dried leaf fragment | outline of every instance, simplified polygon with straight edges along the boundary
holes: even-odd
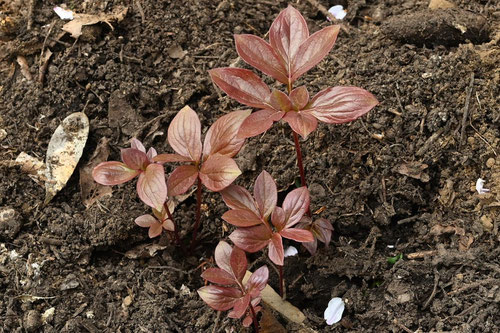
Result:
[[[89,121],[86,115],[81,112],[77,112],[66,117],[54,132],[49,143],[46,158],[46,170],[45,174],[47,179],[45,186],[46,190],[45,204],[47,204],[66,184],[73,172],[83,152],[87,139],[89,131]]]
[[[413,162],[402,164],[398,167],[396,169],[397,172],[403,175],[416,179],[420,180],[423,182],[428,182],[430,179],[429,175],[424,172],[424,170],[428,168],[428,165],[417,161]]]
[[[305,320],[305,316],[299,309],[288,302],[283,300],[280,295],[273,290],[274,289],[267,284],[261,293],[262,300],[267,304],[280,313],[289,320],[295,323],[301,324]],[[252,273],[249,271],[247,271],[243,280],[244,283],[246,283],[250,277]]]
[[[127,13],[128,8],[120,8],[108,14],[102,13],[97,15],[87,14],[80,14],[76,13],[73,20],[65,24],[62,28],[65,31],[70,33],[73,38],[77,38],[82,35],[82,27],[88,25],[93,25],[98,23],[103,22],[109,25],[112,30],[114,29],[110,22],[115,21],[119,22],[123,20]]]

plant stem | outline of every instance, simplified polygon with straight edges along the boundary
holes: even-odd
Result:
[[[283,266],[279,265],[278,266],[279,271],[280,287],[279,285],[280,291],[280,295],[283,299],[284,295],[284,288],[283,271]]]
[[[164,207],[166,211],[168,219],[171,220],[174,226],[174,231],[173,231],[175,238],[176,243],[177,245],[181,245],[177,224],[176,224],[170,211],[168,207],[168,203],[166,201],[164,204]]]
[[[180,247],[183,253],[185,253],[185,249],[182,242],[181,242],[179,234],[178,227],[174,220],[172,215],[168,207],[168,201],[164,203],[164,207],[166,211],[168,219],[170,219],[172,222],[174,226],[174,230],[173,232],[177,246],[181,246]]]
[[[259,331],[259,327],[256,314],[254,309],[251,303],[249,304],[252,315],[254,327],[255,327],[255,332],[258,333]]]
[[[190,252],[192,252],[195,246],[197,234],[201,219],[201,210],[202,190],[202,186],[201,179],[202,178],[198,177],[196,194],[197,202],[196,211],[195,222],[192,239],[190,248]]]
[[[303,165],[302,155],[299,141],[298,134],[294,131],[292,129],[294,140],[297,157],[297,164],[298,166],[301,179],[301,186],[307,186],[307,185],[304,168]]]

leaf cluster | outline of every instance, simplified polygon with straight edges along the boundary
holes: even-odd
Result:
[[[247,327],[251,325],[252,321],[252,315],[248,308],[253,307],[254,312],[259,312],[260,295],[267,283],[269,272],[267,267],[263,266],[256,270],[244,284],[243,279],[247,270],[248,263],[245,252],[237,247],[233,248],[226,242],[220,241],[215,250],[215,260],[218,268],[209,268],[202,273],[202,278],[214,284],[203,287],[198,289],[198,293],[203,300],[212,308],[219,311],[224,311],[232,309],[227,316],[233,318],[241,318],[244,314],[248,314],[243,321],[243,325]]]
[[[269,258],[276,264],[282,266],[284,262],[284,251],[282,237],[301,242],[314,242],[314,237],[309,230],[293,228],[300,221],[309,207],[310,199],[309,191],[305,186],[292,190],[284,199],[282,207],[277,207],[277,189],[275,181],[269,173],[263,170],[256,180],[254,187],[254,197],[244,188],[237,185],[232,185],[221,191],[224,202],[231,209],[223,214],[222,218],[229,223],[239,227],[228,236],[236,246],[248,252],[256,252],[268,246]]]

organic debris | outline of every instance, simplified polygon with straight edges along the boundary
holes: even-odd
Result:
[[[52,136],[48,146],[46,158],[46,176],[47,180],[45,184],[46,190],[46,195],[44,203],[46,204],[64,187],[71,176],[75,168],[79,161],[86,143],[89,131],[89,121],[86,115],[80,111],[67,116],[56,129]]]
[[[112,12],[113,13],[105,14],[103,13],[95,15],[89,14],[84,14],[74,13],[74,17],[73,20],[65,24],[62,28],[65,31],[70,33],[73,38],[77,38],[82,35],[82,26],[92,25],[103,22],[109,25],[112,31],[114,29],[110,22],[113,21],[119,22],[123,20],[127,14],[128,8],[119,8]]]

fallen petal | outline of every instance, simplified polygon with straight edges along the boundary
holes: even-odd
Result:
[[[336,297],[334,298],[333,298],[329,301],[328,306],[324,313],[324,318],[326,321],[327,325],[332,325],[340,321],[345,307],[345,303],[344,302],[341,298],[337,297]]]
[[[336,19],[341,20],[346,17],[347,12],[344,10],[342,5],[335,5],[328,10],[328,12],[332,14]]]
[[[479,178],[478,177],[476,184],[476,189],[479,194],[484,194],[490,192],[490,190],[483,187],[485,182],[483,179]]]
[[[287,257],[294,256],[298,254],[298,250],[294,247],[292,246],[290,246],[285,249],[284,256]]]

